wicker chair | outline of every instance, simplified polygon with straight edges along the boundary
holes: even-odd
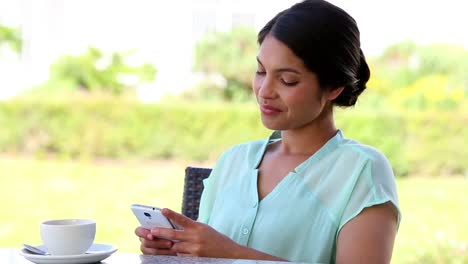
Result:
[[[200,198],[204,187],[202,181],[209,176],[212,170],[211,168],[186,167],[185,172],[185,177],[183,197],[182,214],[196,221],[198,217]]]

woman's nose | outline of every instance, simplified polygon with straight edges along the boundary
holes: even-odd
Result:
[[[276,93],[273,85],[271,81],[267,78],[266,77],[260,85],[258,93],[259,97],[271,99],[272,98],[274,98]]]

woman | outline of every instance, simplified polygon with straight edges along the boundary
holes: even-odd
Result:
[[[162,213],[185,229],[181,231],[158,228],[147,230],[137,227],[136,232],[142,242],[141,251],[146,254],[193,255],[197,256],[323,263],[389,263],[400,217],[394,176],[387,160],[378,150],[346,138],[334,125],[333,108],[353,106],[366,85],[370,72],[360,47],[359,31],[353,18],[340,8],[321,0],[305,0],[280,13],[267,23],[257,36],[260,47],[257,59],[259,65],[252,85],[259,105],[263,126],[275,131],[268,139],[234,146],[221,156],[205,184],[201,202],[198,223],[168,209]]]

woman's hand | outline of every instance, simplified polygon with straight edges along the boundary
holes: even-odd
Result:
[[[194,221],[187,217],[166,208],[162,210],[163,215],[170,219],[179,226],[183,228],[183,230],[176,230],[156,227],[151,230],[152,235],[161,239],[168,239],[164,241],[176,241],[170,250],[177,253],[178,256],[196,256],[211,257],[236,258],[236,253],[240,252],[242,247],[226,236],[218,232],[208,225]]]
[[[176,255],[176,253],[171,249],[174,244],[172,241],[155,237],[151,234],[150,230],[140,227],[135,229],[135,233],[139,238],[141,242],[140,249],[143,254],[154,255]]]

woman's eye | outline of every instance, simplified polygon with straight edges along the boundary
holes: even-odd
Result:
[[[284,79],[281,79],[281,81],[284,85],[289,86],[293,86],[299,83],[298,81],[288,81]]]
[[[257,70],[256,73],[258,75],[263,75],[267,73],[265,71]]]

